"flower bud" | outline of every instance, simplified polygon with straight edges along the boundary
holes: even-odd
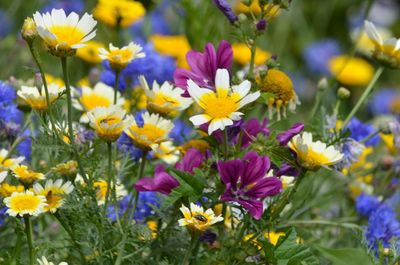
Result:
[[[326,78],[325,77],[323,78],[318,82],[317,86],[318,90],[324,91],[325,90],[328,88],[328,82]]]
[[[265,19],[261,19],[261,20],[257,22],[256,26],[257,30],[261,31],[265,30],[267,23]]]
[[[238,15],[239,22],[243,22],[247,20],[247,16],[245,14],[241,13]]]
[[[337,95],[340,99],[344,100],[349,98],[351,94],[349,90],[343,87],[340,87],[337,92]]]
[[[24,40],[29,41],[33,40],[38,34],[36,24],[32,18],[31,17],[27,17],[24,21],[24,23],[21,30],[21,33]]]

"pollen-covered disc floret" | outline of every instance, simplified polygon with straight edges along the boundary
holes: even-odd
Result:
[[[36,12],[33,16],[35,22],[37,26],[37,30],[39,35],[43,40],[51,53],[56,56],[61,57],[71,56],[75,54],[77,49],[83,47],[84,43],[95,37],[96,33],[94,29],[97,23],[93,18],[92,15],[85,13],[80,20],[79,17],[75,12],[71,12],[67,17],[64,9],[52,9],[51,13],[47,12],[43,14]]]
[[[35,87],[21,86],[21,90],[17,91],[18,96],[22,98],[32,109],[39,110],[44,110],[48,108],[45,91],[45,87],[43,85],[39,92],[38,88]],[[52,83],[48,85],[49,104],[50,103],[51,104],[57,100],[60,95],[65,89],[65,87],[59,87],[56,83]]]
[[[133,120],[133,118],[129,115],[125,117],[126,112],[122,109],[115,105],[107,107],[98,107],[87,113],[90,122],[90,126],[94,129],[99,137],[100,138],[108,142],[112,142],[116,141],[123,131],[128,127],[129,127]]]
[[[338,151],[334,146],[328,146],[324,143],[320,141],[313,141],[312,134],[308,132],[304,132],[304,133],[300,135],[296,135],[288,144],[291,149],[295,152],[297,156],[297,160],[301,166],[310,170],[316,170],[323,166],[328,166],[333,165],[341,161],[344,155]]]
[[[109,51],[103,48],[99,48],[99,55],[102,60],[108,60],[110,64],[111,68],[118,70],[122,70],[133,60],[137,58],[145,58],[145,54],[142,50],[144,49],[139,45],[131,42],[126,46],[119,48],[114,46],[110,42],[109,47]]]
[[[190,80],[188,82],[188,91],[190,95],[199,106],[204,110],[203,114],[192,116],[189,120],[196,126],[209,123],[208,132],[210,135],[218,129],[223,130],[228,126],[232,125],[234,121],[240,120],[243,113],[237,111],[242,107],[256,100],[260,96],[260,92],[250,93],[251,83],[247,80],[236,86],[230,86],[229,72],[225,69],[218,69],[216,73],[215,84],[216,91],[205,88],[200,88],[194,81]]]
[[[78,98],[74,98],[72,102],[74,107],[78,110],[86,112],[90,111],[98,107],[107,107],[113,105],[114,92],[113,88],[101,82],[99,82],[92,88],[84,86],[82,87]],[[124,99],[118,91],[117,93],[117,101],[116,105],[122,107],[126,104]],[[86,123],[90,122],[85,112],[80,118],[80,122]]]
[[[49,212],[53,213],[57,211],[63,204],[65,195],[71,193],[74,188],[70,181],[63,183],[62,179],[55,180],[54,183],[51,179],[46,181],[45,185],[43,187],[41,184],[37,183],[33,185],[33,189],[35,194],[44,196],[46,199],[46,205],[44,209],[45,212],[49,211]]]
[[[11,196],[4,199],[4,202],[7,208],[9,209],[5,212],[11,216],[18,216],[22,217],[25,215],[36,216],[44,212],[44,209],[46,205],[46,198],[40,195],[36,195],[31,191],[28,190],[23,192],[14,192]]]
[[[393,68],[400,68],[400,39],[393,38],[383,39],[373,23],[369,21],[365,21],[365,29],[366,33],[370,39],[373,43],[375,48],[373,52],[373,55],[375,59],[384,65]]]
[[[135,120],[129,128],[125,130],[125,133],[132,139],[136,146],[144,150],[151,150],[151,146],[154,144],[160,144],[160,143],[168,140],[168,135],[174,126],[172,122],[159,116],[158,114],[150,114],[146,111],[142,116],[143,120],[143,124],[141,127]]]
[[[220,215],[216,216],[212,209],[208,209],[204,211],[203,207],[197,205],[193,203],[190,204],[190,209],[183,205],[180,209],[184,217],[184,218],[178,220],[179,226],[186,226],[189,230],[194,231],[203,232],[209,228],[212,225],[218,222],[223,221],[224,218]]]
[[[180,96],[184,93],[184,90],[178,87],[174,87],[171,83],[165,82],[160,86],[155,80],[153,83],[152,89],[150,89],[146,80],[144,76],[140,76],[139,79],[141,85],[145,92],[147,99],[147,108],[152,112],[157,113],[164,116],[169,116],[173,117],[180,111],[187,109],[192,103],[192,99],[185,97]]]
[[[282,115],[286,118],[286,108],[289,107],[289,110],[294,111],[299,103],[297,96],[295,92],[293,84],[290,78],[283,72],[279,70],[275,69],[270,69],[264,77],[258,77],[257,82],[262,92],[269,93],[270,95],[267,100],[269,115],[269,119],[273,119],[273,109],[276,108],[277,119],[280,120]]]
[[[39,180],[41,180],[45,178],[44,174],[30,170],[27,166],[23,165],[19,165],[12,168],[12,171],[15,177],[24,185],[30,185]]]

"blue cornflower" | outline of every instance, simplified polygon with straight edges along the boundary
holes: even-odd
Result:
[[[333,57],[341,54],[341,50],[339,45],[337,41],[332,39],[325,39],[320,41],[314,42],[307,46],[303,51],[303,57],[309,70],[314,73],[319,74],[329,74],[328,64],[329,60]]]
[[[121,91],[125,90],[126,88],[135,86],[140,84],[138,80],[139,75],[144,75],[149,83],[152,83],[155,79],[158,83],[162,83],[165,81],[172,80],[174,71],[176,67],[174,58],[163,56],[156,52],[150,44],[145,44],[143,50],[146,55],[146,57],[133,60],[125,69],[121,71],[119,82],[119,86]],[[103,66],[105,70],[101,74],[101,81],[110,86],[114,86],[115,78],[115,74],[113,70],[112,70],[108,61],[104,61]]]
[[[0,81],[0,103],[12,103],[16,98],[16,93],[12,86],[7,83],[3,81]]]
[[[0,9],[0,38],[2,38],[6,36],[10,31],[12,26],[10,18],[5,10]]]
[[[363,193],[356,198],[356,209],[359,214],[367,217],[380,206],[380,203],[377,197],[370,195],[365,194]]]
[[[138,196],[138,203],[135,211],[134,218],[137,222],[144,223],[148,217],[156,215],[154,209],[160,207],[161,203],[161,199],[156,192],[140,192]],[[119,203],[119,216],[122,217],[128,208],[128,204],[131,196],[125,196]],[[116,216],[115,207],[116,206],[112,205],[108,207],[108,212],[107,217],[114,221],[116,221]],[[132,207],[134,203],[130,206]]]
[[[342,144],[341,149],[341,151],[344,155],[342,160],[338,164],[334,166],[338,170],[350,167],[354,162],[358,161],[359,158],[363,152],[365,148],[365,146],[357,141],[351,138],[349,138]]]
[[[21,129],[23,121],[23,114],[18,108],[16,104],[2,102],[4,103],[0,103],[0,136],[11,137],[12,137],[16,136],[20,129]]]
[[[51,0],[43,7],[42,11],[45,12],[51,12],[52,9],[62,9],[64,10],[66,14],[68,14],[72,12],[78,13],[78,14],[83,12],[85,10],[85,6],[82,0]]]
[[[30,137],[31,133],[32,132],[28,129],[21,134],[25,137],[24,139],[16,148],[18,154],[23,156],[28,160],[32,159],[31,158],[32,150],[32,138]]]
[[[7,207],[4,206],[0,208],[0,226],[1,226],[5,223],[5,219],[6,215]]]
[[[122,151],[124,154],[128,155],[135,160],[137,160],[141,158],[142,156],[142,151],[134,145],[133,141],[132,140],[128,135],[123,132],[117,141],[117,145],[118,149]]]
[[[174,127],[169,134],[169,136],[172,140],[173,139],[174,144],[179,145],[183,144],[188,138],[188,137],[192,132],[193,131],[192,127],[188,126],[188,124],[179,119],[178,119],[174,121]]]
[[[400,108],[399,103],[400,105],[400,89],[395,89],[388,88],[384,89],[381,89],[375,93],[370,102],[369,106],[369,110],[373,115],[377,116],[383,114],[400,114],[399,110]]]
[[[360,141],[364,139],[368,136],[377,131],[377,130],[373,125],[361,122],[361,121],[356,118],[352,118],[349,124],[348,124],[346,128],[350,130],[350,138],[351,138],[357,141]],[[380,140],[380,136],[377,134],[365,142],[366,147],[367,146],[373,146],[378,144]]]

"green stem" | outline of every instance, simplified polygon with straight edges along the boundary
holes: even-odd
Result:
[[[360,231],[363,231],[363,229],[358,225],[352,223],[342,222],[337,222],[326,220],[293,220],[279,226],[279,228],[281,228],[293,226],[297,226],[305,225],[303,226],[312,225],[325,225],[334,226],[351,229],[356,229]]]
[[[190,258],[192,255],[193,250],[198,240],[198,236],[193,234],[191,238],[190,245],[189,243],[189,248],[188,248],[186,253],[182,261],[181,265],[185,265],[189,264],[190,265],[191,263]]]
[[[20,264],[20,259],[23,235],[23,230],[19,225],[16,229],[17,238],[14,250],[12,256],[9,258],[13,259],[9,261],[11,265],[17,264],[16,265]]]
[[[326,91],[319,88],[318,89],[316,95],[316,99],[313,107],[310,114],[309,119],[313,119],[314,118],[317,111],[321,103],[321,99],[323,94],[323,92]]]
[[[104,210],[104,214],[106,214],[110,195],[112,188],[113,183],[111,182],[115,182],[115,180],[113,181],[112,174],[112,144],[111,142],[107,142],[108,158],[108,169],[107,184],[107,188],[105,201]],[[115,186],[115,183],[114,184]]]
[[[252,80],[254,77],[254,65],[255,61],[256,47],[256,36],[254,36],[254,37],[250,51],[251,51],[250,65],[249,66],[248,78]]]
[[[117,103],[117,97],[119,86],[119,80],[120,72],[119,70],[115,70],[115,78],[114,93],[114,105],[118,104]]]
[[[381,65],[376,72],[365,90],[354,107],[348,115],[345,120],[342,126],[344,128],[346,127],[354,115],[355,115],[362,105],[366,100],[371,93],[376,82],[378,80],[384,69]]]
[[[400,260],[400,255],[396,257],[390,262],[390,264],[388,265],[396,265]]]
[[[24,217],[25,225],[25,231],[27,238],[29,254],[29,258],[30,262],[29,263],[30,265],[34,265],[35,261],[34,260],[35,255],[34,257],[33,241],[33,237],[31,220],[28,215],[27,217]]]

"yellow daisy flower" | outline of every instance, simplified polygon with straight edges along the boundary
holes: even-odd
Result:
[[[10,169],[15,166],[22,162],[25,158],[22,156],[15,158],[7,158],[9,153],[6,149],[1,149],[0,152],[0,168],[3,168]]]
[[[147,82],[142,74],[139,78],[140,83],[146,95],[147,99],[147,109],[152,112],[160,114],[160,115],[173,117],[180,111],[187,109],[192,103],[192,99],[183,97],[181,96],[184,90],[178,87],[175,87],[171,84],[166,81],[160,86],[155,80],[153,83],[152,89],[150,89]]]
[[[37,216],[43,212],[46,205],[46,198],[40,195],[36,195],[31,191],[28,190],[24,192],[14,192],[11,196],[4,199],[4,202],[7,208],[8,208],[6,212],[8,215],[15,217],[18,215],[21,217],[25,216],[23,215]]]
[[[24,185],[30,185],[34,183],[36,181],[41,180],[45,178],[44,174],[32,171],[33,170],[29,170],[27,166],[23,165],[19,165],[12,168],[12,172],[13,172],[15,177]]]
[[[28,103],[31,108],[37,110],[44,110],[48,108],[46,98],[45,89],[43,85],[41,89],[39,94],[38,88],[35,87],[21,86],[21,90],[17,91],[18,96]],[[48,85],[48,90],[49,100],[50,104],[54,103],[65,89],[65,87],[59,87],[56,83],[52,83]]]
[[[216,223],[223,221],[224,218],[221,216],[215,216],[213,209],[208,209],[204,211],[203,207],[197,205],[193,203],[190,204],[190,209],[183,205],[180,209],[184,217],[184,218],[178,220],[179,226],[186,226],[190,230],[194,232],[203,232],[208,229],[212,225]]]
[[[21,34],[24,40],[28,41],[32,41],[38,34],[36,24],[34,20],[30,17],[27,17],[24,21],[24,23],[21,30]]]
[[[256,100],[260,96],[260,92],[250,93],[251,83],[247,80],[243,81],[240,85],[230,87],[230,80],[228,71],[225,69],[218,69],[216,74],[215,81],[216,91],[205,88],[201,88],[191,80],[188,81],[188,91],[190,95],[199,106],[205,110],[203,114],[192,116],[189,120],[196,126],[209,123],[208,131],[209,135],[218,129],[223,130],[228,126],[232,125],[234,121],[240,120],[243,113],[238,112],[239,109],[248,104]]]
[[[172,122],[159,116],[158,114],[150,114],[146,112],[142,115],[143,121],[143,126],[139,126],[134,119],[132,124],[125,132],[133,141],[137,147],[141,149],[150,151],[153,144],[160,144],[160,143],[168,140],[168,135],[174,126]]]
[[[324,143],[320,141],[313,141],[311,132],[304,132],[300,135],[296,135],[288,144],[291,149],[295,152],[297,156],[297,160],[300,165],[310,170],[317,170],[322,166],[326,166],[333,165],[339,162],[343,158],[343,154],[336,150],[334,146],[328,146]]]
[[[149,36],[149,40],[153,45],[155,50],[161,54],[175,58],[177,61],[177,67],[184,68],[188,69],[189,67],[186,60],[186,54],[190,51],[191,47],[185,35],[162,35],[156,34]]]
[[[50,84],[54,83],[59,87],[64,87],[65,85],[65,84],[63,80],[52,75],[47,73],[45,73],[45,77],[48,84]]]
[[[108,107],[98,107],[94,109],[87,113],[90,122],[90,126],[94,129],[99,137],[100,138],[108,142],[112,142],[116,141],[124,130],[132,124],[133,117],[129,115],[125,117],[126,112],[116,105],[112,105]]]
[[[102,60],[99,55],[99,49],[106,47],[103,44],[103,43],[91,40],[86,43],[86,46],[82,47],[78,49],[77,50],[76,56],[80,58],[89,63],[96,64],[101,62]]]
[[[3,197],[9,197],[14,192],[22,192],[26,189],[21,185],[15,186],[16,185],[11,185],[7,183],[3,183],[1,184],[0,185],[0,196]]]
[[[71,160],[65,163],[57,164],[52,170],[57,173],[68,176],[69,175],[73,175],[77,173],[77,168],[78,166],[77,161]]]
[[[96,6],[93,11],[95,18],[107,25],[114,27],[119,27],[123,28],[127,27],[131,25],[135,22],[141,19],[145,15],[146,11],[144,7],[141,3],[137,1],[123,0],[99,0]]]
[[[236,12],[241,13],[251,13],[259,14],[261,11],[261,7],[259,1],[260,0],[253,0],[249,6],[248,6],[244,4],[239,0],[234,7]],[[280,6],[269,3],[264,6],[264,11],[267,12],[265,16],[270,18],[275,17],[279,14],[280,10]]]
[[[354,58],[349,56],[342,55],[331,58],[328,64],[331,73],[338,81],[344,85],[353,86],[364,86],[368,84],[372,78],[374,74],[374,70],[373,66],[363,59],[359,58]]]
[[[37,183],[33,185],[33,189],[35,194],[44,196],[46,199],[46,206],[44,207],[44,211],[53,213],[64,204],[64,196],[72,192],[74,188],[70,181],[63,183],[63,179],[59,179],[54,182],[51,179],[46,181],[45,185],[43,187],[41,184]]]
[[[110,63],[110,65],[113,69],[120,70],[124,69],[131,61],[137,58],[144,58],[146,53],[142,52],[143,48],[139,45],[132,42],[131,41],[128,45],[121,48],[115,47],[111,42],[109,45],[109,51],[103,48],[98,49],[99,55],[102,60],[108,60]]]
[[[98,205],[102,205],[105,203],[108,187],[107,182],[104,180],[98,180],[93,183],[93,186],[96,190],[96,197]],[[117,182],[115,187],[117,199],[121,198],[127,195],[128,194],[124,186],[121,184]]]
[[[353,42],[356,46],[357,50],[366,55],[370,56],[375,47],[374,43],[368,36],[365,30],[365,28],[359,28],[354,30],[353,30],[350,35]],[[391,32],[383,28],[377,27],[376,26],[376,30],[377,30],[379,35],[383,37],[382,38],[386,39],[392,37],[392,36]]]
[[[84,43],[95,37],[96,33],[94,29],[97,23],[93,18],[92,15],[85,13],[80,20],[79,17],[75,12],[71,12],[67,17],[63,9],[53,9],[50,14],[49,12],[42,14],[36,12],[33,17],[37,26],[38,33],[45,43],[51,53],[56,56],[62,57],[75,55],[77,49],[83,47]]]
[[[157,144],[151,145],[152,150],[155,157],[160,159],[164,161],[165,163],[173,165],[178,161],[180,157],[180,153],[177,148],[177,147],[174,146],[172,141],[168,141]]]
[[[113,105],[114,92],[113,88],[103,83],[100,82],[95,85],[93,89],[89,87],[83,86],[80,93],[79,97],[73,98],[72,103],[74,107],[78,110],[86,112],[79,118],[81,123],[87,123],[90,121],[85,113],[92,110],[98,107],[107,107]],[[125,103],[125,100],[118,91],[117,94],[117,106],[123,107]]]
[[[233,55],[233,60],[242,65],[246,65],[246,64],[250,63],[251,57],[251,53],[250,48],[243,43],[234,43],[233,45],[232,43]],[[265,51],[258,47],[256,49],[254,61],[255,65],[261,65],[265,63],[271,56],[271,54]]]

